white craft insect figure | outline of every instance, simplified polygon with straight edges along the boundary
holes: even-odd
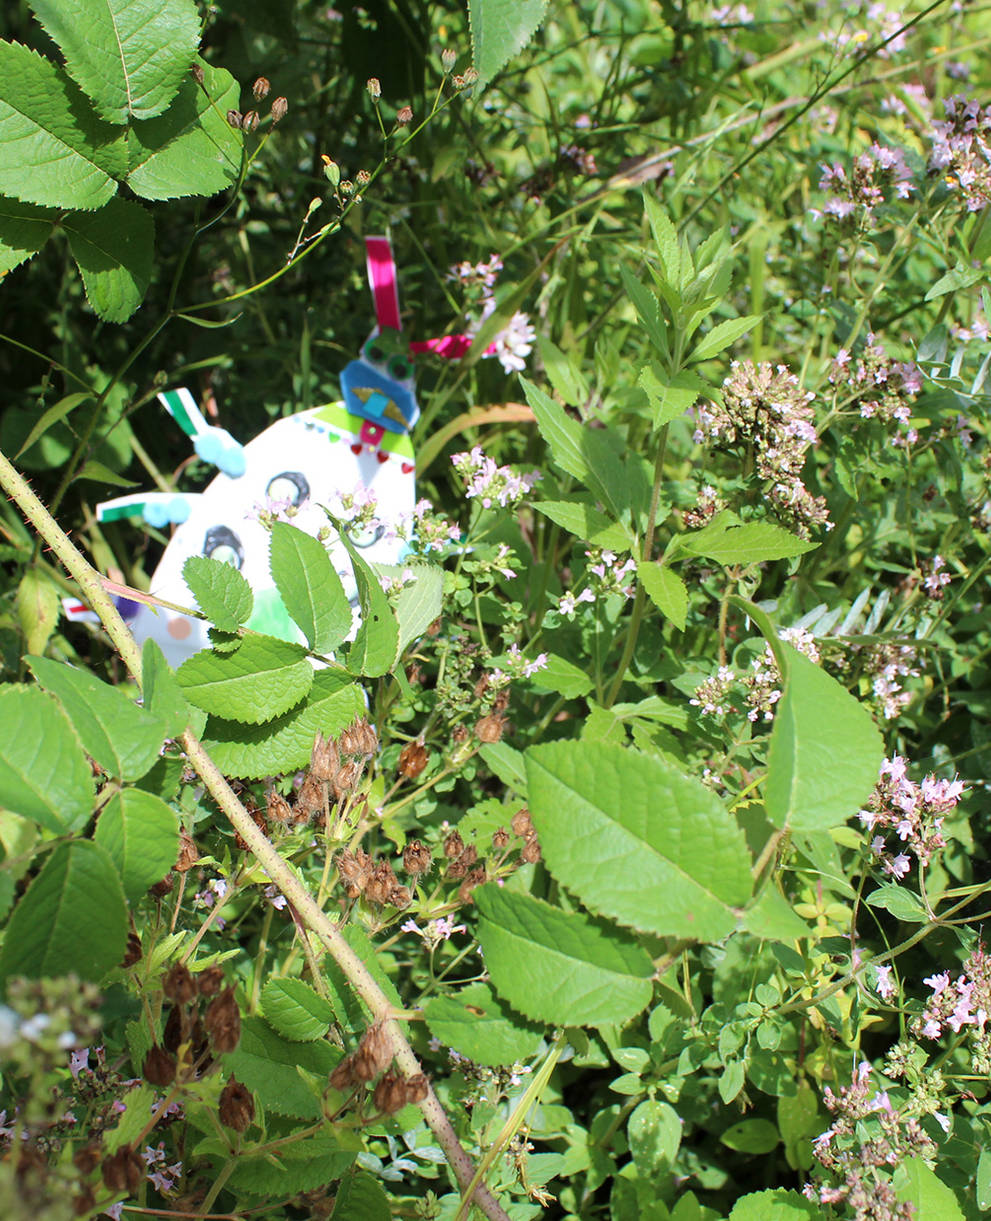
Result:
[[[401,560],[405,545],[394,529],[400,521],[412,522],[415,499],[415,457],[408,431],[418,417],[410,351],[430,350],[445,356],[461,356],[469,342],[460,336],[408,345],[401,331],[394,262],[388,238],[367,238],[366,256],[378,323],[357,358],[340,375],[345,401],[312,409],[278,420],[249,442],[241,446],[226,430],[208,424],[185,387],[158,395],[166,409],[192,441],[198,457],[217,466],[219,473],[202,493],[136,493],[97,505],[97,520],[141,519],[157,529],[174,524],[175,530],[149,583],[152,597],[187,608],[196,604],[181,572],[188,557],[201,554],[236,566],[252,587],[255,605],[247,627],[284,639],[303,640],[278,594],[269,567],[269,533],[258,517],[292,508],[291,524],[314,535],[329,526],[325,507],[335,513],[343,496],[354,496],[359,504],[374,498],[374,521],[370,527],[349,532],[350,540],[371,563],[394,564]],[[205,621],[169,608],[122,599],[117,600],[138,644],[153,638],[173,666],[210,644]],[[357,590],[347,552],[338,538],[328,549],[357,615]],[[68,599],[63,605],[70,620],[93,619],[92,611]]]

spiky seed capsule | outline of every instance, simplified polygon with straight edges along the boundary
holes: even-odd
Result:
[[[332,782],[340,768],[340,758],[336,743],[331,739],[326,738],[321,734],[317,734],[311,754],[310,775],[323,782]]]

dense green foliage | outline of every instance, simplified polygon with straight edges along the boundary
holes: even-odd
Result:
[[[975,1221],[991,1204],[991,964],[981,940],[990,883],[984,767],[989,766],[991,483],[987,414],[991,161],[987,14],[939,3],[913,9],[477,0],[379,0],[339,10],[301,0],[38,0],[14,6],[0,54],[0,371],[9,395],[0,424],[3,574],[0,599],[0,1215],[13,1219],[156,1215],[358,1219],[558,1216],[576,1221]],[[371,327],[362,237],[392,236],[407,336],[473,335],[463,360],[419,357],[415,520],[385,523],[347,488],[317,538],[277,504],[261,506],[270,571],[294,638],[252,629],[259,593],[232,565],[194,555],[183,574],[212,643],[173,669],[152,641],[138,655],[68,536],[116,592],[146,590],[170,527],[97,519],[95,503],[131,489],[198,489],[211,475],[154,403],[160,389],[188,384],[208,417],[245,442],[277,418],[340,398],[339,374]],[[370,564],[355,539],[381,524],[400,529],[409,551],[399,566]],[[61,599],[85,598],[104,626],[68,622]],[[326,545],[339,537],[350,563],[342,581]]]

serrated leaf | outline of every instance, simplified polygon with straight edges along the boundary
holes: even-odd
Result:
[[[328,653],[337,648],[351,630],[353,617],[341,580],[324,546],[315,537],[287,523],[275,522],[271,531],[270,566],[273,579],[290,616],[304,634],[311,648],[320,653]]]
[[[821,1221],[822,1214],[818,1206],[795,1191],[783,1189],[774,1189],[749,1194],[738,1199],[729,1216],[729,1221]]]
[[[308,764],[316,734],[334,737],[366,709],[361,688],[335,671],[325,670],[316,674],[305,704],[258,727],[211,717],[207,724],[203,736],[203,744],[226,775],[239,778],[259,778],[293,771]]]
[[[476,983],[463,988],[454,995],[439,995],[430,999],[424,1009],[424,1018],[431,1033],[442,1043],[477,1063],[493,1066],[508,1065],[525,1059],[537,1052],[542,1038],[543,1030],[515,1012],[484,983]]]
[[[637,279],[627,267],[621,265],[620,273],[627,295],[635,307],[640,320],[653,346],[662,354],[666,354],[668,350],[666,328],[657,296]]]
[[[638,577],[647,595],[658,609],[682,632],[685,628],[688,605],[688,591],[683,580],[668,567],[653,561],[643,561],[638,566]]]
[[[182,571],[183,578],[194,597],[200,610],[222,632],[236,633],[239,627],[248,622],[254,606],[254,598],[250,585],[241,573],[230,564],[201,555],[191,555],[184,563]]]
[[[790,902],[772,885],[767,885],[759,898],[744,914],[743,927],[754,936],[761,939],[788,942],[814,936],[814,932],[794,911]]]
[[[202,710],[190,708],[183,695],[174,672],[168,664],[160,647],[155,640],[148,638],[142,647],[142,688],[146,709],[162,723],[166,737],[175,738],[182,734],[191,723],[194,731],[199,737],[206,719]]]
[[[111,799],[100,813],[94,838],[107,851],[119,874],[127,901],[133,905],[155,884],[165,878],[176,863],[179,846],[179,826],[177,813],[156,796],[137,788],[126,788]]]
[[[628,934],[578,912],[567,912],[526,894],[513,892],[491,883],[477,888],[472,894],[481,918],[477,931],[493,986],[513,1007],[531,1019],[551,1025],[595,1025],[612,1022],[623,1023],[642,1011],[651,999],[653,965],[645,950]]]
[[[549,0],[469,0],[469,12],[473,65],[478,73],[479,92],[507,62],[527,45],[544,19]]]
[[[373,677],[382,676],[391,670],[399,656],[399,625],[393,610],[377,576],[353,545],[344,531],[339,536],[350,557],[357,588],[361,617],[361,622],[347,657],[348,668],[353,673]]]
[[[414,563],[402,566],[402,571],[414,573],[414,581],[401,589],[395,600],[394,609],[399,628],[398,652],[401,656],[409,644],[419,639],[430,625],[440,616],[442,609],[444,572],[439,566]]]
[[[646,393],[651,406],[653,425],[655,429],[685,414],[694,404],[701,394],[710,389],[707,382],[687,369],[672,376],[666,375],[660,365],[656,362],[642,370],[637,382]]]
[[[295,1042],[309,1042],[323,1038],[334,1018],[332,1006],[310,986],[300,979],[278,978],[269,981],[261,991],[262,1011],[265,1019],[274,1030],[285,1038]]]
[[[65,217],[62,223],[72,255],[81,273],[87,297],[93,309],[104,321],[121,323],[131,316],[141,303],[150,282],[154,250],[154,223],[150,214],[138,203],[116,197],[95,212],[75,212]]]
[[[595,684],[589,674],[557,654],[549,653],[546,657],[546,666],[535,673],[529,680],[534,687],[544,690],[554,691],[570,699],[588,694]]]
[[[11,685],[0,690],[0,805],[58,834],[77,828],[86,822],[92,810],[94,790],[91,768],[63,711],[54,699],[36,688]]]
[[[88,840],[73,840],[57,845],[13,911],[0,954],[0,980],[22,974],[34,979],[74,974],[85,980],[97,981],[122,959],[126,945],[128,926],[127,910],[119,876],[106,849]]]
[[[746,565],[798,556],[818,547],[816,543],[801,539],[779,526],[766,522],[743,522],[731,512],[727,510],[720,513],[702,529],[677,538],[677,547],[680,551],[710,559],[725,565]]]
[[[356,1159],[358,1149],[343,1149],[340,1139],[332,1136],[316,1135],[282,1144],[275,1153],[253,1156],[246,1153],[239,1158],[228,1181],[231,1188],[238,1192],[261,1197],[295,1195],[327,1187],[347,1171]]]
[[[751,893],[750,861],[743,834],[721,801],[712,792],[665,761],[612,744],[565,741],[534,747],[527,751],[528,803],[548,870],[591,910],[643,931],[712,942],[729,934],[736,926],[736,908],[745,904]]]
[[[543,335],[538,335],[536,341],[542,364],[553,387],[569,406],[577,408],[587,403],[590,394],[587,382],[581,371],[576,355],[567,355]]]
[[[690,352],[691,361],[702,361],[718,355],[744,334],[760,322],[762,315],[751,315],[728,320],[718,324],[701,339]]]
[[[612,521],[604,514],[585,501],[544,501],[533,505],[535,509],[578,538],[593,545],[620,552],[629,551],[634,543],[629,529],[620,523]]]
[[[521,377],[520,381],[527,401],[535,416],[541,435],[547,444],[553,460],[559,468],[585,484],[589,481],[589,468],[583,451],[581,425],[569,417],[562,407],[536,386]]]
[[[940,1179],[920,1156],[904,1158],[893,1172],[892,1183],[900,1201],[914,1205],[914,1215],[921,1220],[932,1218],[941,1221],[964,1221],[965,1215],[953,1190]]]
[[[31,203],[60,208],[97,209],[107,202],[117,191],[116,179],[126,172],[126,151],[120,130],[96,117],[82,93],[63,71],[42,56],[20,44],[0,41],[0,193]]]
[[[45,244],[52,233],[58,216],[58,211],[0,196],[0,275],[6,274],[39,251]]]
[[[342,1056],[326,1041],[319,1040],[311,1043],[292,1042],[281,1037],[261,1017],[251,1016],[242,1019],[241,1038],[236,1050],[223,1056],[225,1072],[231,1072],[248,1088],[257,1094],[265,1110],[302,1119],[317,1119],[321,1113],[318,1093],[296,1071],[297,1064],[309,1072],[326,1077]]]
[[[40,685],[59,700],[84,749],[108,774],[126,781],[136,780],[145,774],[158,759],[165,736],[165,727],[158,719],[139,707],[120,690],[103,682],[87,671],[45,658],[30,656],[27,660]]]
[[[129,171],[126,182],[136,194],[151,201],[196,195],[208,196],[224,189],[235,181],[240,171],[244,138],[226,120],[226,111],[238,108],[240,90],[230,73],[197,60],[205,78],[201,87],[190,74],[184,79],[169,109],[162,115],[133,126],[128,137]]]
[[[675,290],[681,286],[681,251],[677,232],[671,220],[656,197],[651,190],[644,190],[643,197],[649,223],[661,261],[665,279]]]
[[[391,1221],[392,1213],[389,1199],[379,1182],[369,1174],[359,1173],[352,1176],[345,1176],[340,1183],[337,1193],[331,1221]]]
[[[132,119],[147,119],[163,111],[177,90],[192,61],[199,42],[200,21],[194,0],[56,0],[29,0],[38,19],[63,52],[68,73],[89,96],[102,118],[120,125]]]
[[[211,715],[252,725],[271,722],[299,704],[306,696],[313,682],[314,670],[301,647],[269,636],[249,635],[235,652],[222,654],[210,649],[200,651],[183,663],[175,674],[186,699]]]

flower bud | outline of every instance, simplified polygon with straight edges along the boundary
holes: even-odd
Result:
[[[254,1118],[255,1108],[252,1095],[243,1084],[239,1083],[232,1074],[219,1097],[219,1118],[224,1125],[240,1133],[244,1132]]]
[[[251,133],[257,129],[259,122],[259,113],[255,110],[250,110],[243,115],[242,122],[242,129],[247,132]]]
[[[255,101],[261,101],[268,95],[271,86],[269,80],[263,76],[259,76],[255,81],[252,88],[252,93]]]
[[[413,113],[411,107],[405,106],[400,108],[396,115],[396,122],[398,126],[406,126],[413,120]]]
[[[271,105],[270,113],[273,125],[281,121],[285,116],[288,110],[288,103],[285,97],[280,96],[275,99]]]
[[[450,72],[453,68],[457,58],[457,54],[453,48],[445,48],[442,52],[441,56],[442,66],[445,73]]]
[[[156,1043],[146,1055],[142,1070],[142,1074],[145,1080],[153,1085],[164,1087],[171,1085],[175,1081],[177,1063],[176,1058]]]
[[[212,1000],[206,1011],[205,1018],[205,1025],[214,1049],[219,1053],[231,1052],[237,1047],[240,1037],[241,1022],[239,1009],[235,997],[233,987],[229,987]]]
[[[341,179],[341,172],[338,163],[326,155],[321,155],[321,158],[324,163],[324,174],[328,181],[335,190],[338,186]]]
[[[369,95],[373,101],[377,101],[381,96],[381,85],[378,78],[372,77],[366,83],[366,88]]]

